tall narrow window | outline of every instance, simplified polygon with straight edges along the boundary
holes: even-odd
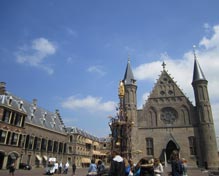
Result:
[[[196,155],[196,140],[194,136],[190,136],[189,139],[189,145],[190,151],[190,155]]]
[[[54,146],[53,151],[55,154],[58,150],[58,142],[56,141],[54,141]]]
[[[6,137],[6,131],[0,130],[0,143],[5,143]]]
[[[15,114],[14,125],[19,126],[21,126],[21,123],[22,115],[18,113]]]
[[[153,140],[153,138],[146,138],[146,149],[147,155],[153,155],[154,153]]]
[[[62,153],[63,151],[63,143],[60,142],[59,145],[59,153]]]
[[[7,122],[8,124],[10,116],[10,111],[9,111],[5,109],[3,115],[2,121]]]
[[[41,138],[35,137],[34,140],[34,148],[32,149],[39,151],[40,150],[41,142]]]
[[[11,145],[17,145],[18,141],[18,134],[17,133],[13,133],[12,136],[11,141]]]
[[[19,147],[23,147],[22,144],[22,140],[23,142],[24,138],[22,134],[19,134],[19,138],[18,145]]]
[[[48,142],[48,146],[47,151],[50,152],[53,150],[53,141],[49,140]]]
[[[43,138],[41,144],[41,149],[42,151],[46,151],[47,144],[47,140]]]
[[[34,137],[32,136],[30,136],[28,145],[28,149],[32,150],[33,148],[34,141]]]

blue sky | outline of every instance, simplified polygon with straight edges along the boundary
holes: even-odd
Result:
[[[35,97],[38,101],[38,105],[54,113],[58,108],[66,126],[75,126],[99,137],[107,136],[109,132],[108,117],[116,115],[115,108],[118,102],[117,94],[119,81],[123,78],[128,58],[130,57],[134,75],[137,80],[138,90],[137,94],[138,107],[141,108],[151,90],[162,68],[163,59],[167,64],[166,68],[189,99],[194,102],[193,90],[191,85],[193,70],[193,61],[192,46],[196,44],[196,51],[199,62],[209,83],[209,92],[216,128],[217,135],[219,135],[219,93],[218,89],[219,85],[218,77],[219,73],[219,15],[218,11],[219,1],[215,0],[186,0],[182,1],[176,0],[141,0],[137,1],[125,0],[74,0],[46,0],[22,0],[18,1],[6,0],[0,0],[0,19],[1,23],[0,32],[0,81],[6,82],[7,90],[31,103]]]

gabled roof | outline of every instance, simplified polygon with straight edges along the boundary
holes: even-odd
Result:
[[[178,87],[174,80],[170,76],[164,68],[159,78],[155,84],[155,85],[150,95],[149,94],[149,98],[157,98],[168,97],[185,96],[181,89]]]

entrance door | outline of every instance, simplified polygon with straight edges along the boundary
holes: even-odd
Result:
[[[167,145],[166,148],[166,153],[167,161],[169,164],[171,160],[170,159],[171,155],[174,150],[180,150],[176,147],[178,146],[171,140],[170,140]]]

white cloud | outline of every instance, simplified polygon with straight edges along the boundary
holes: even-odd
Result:
[[[208,23],[204,23],[203,28],[204,26],[205,32],[209,33],[207,32],[210,32],[211,28],[211,27]]]
[[[96,65],[92,66],[90,66],[87,70],[87,71],[92,73],[96,73],[101,76],[103,76],[107,73],[105,71],[104,73],[102,66]]]
[[[25,64],[42,69],[45,71],[49,74],[53,74],[53,69],[48,66],[47,66],[44,64],[43,63],[48,56],[55,54],[56,50],[56,49],[55,45],[51,42],[44,38],[38,38],[34,40],[33,40],[31,45],[32,46],[24,45],[18,49],[20,50],[16,53],[16,61],[21,64]]]
[[[62,102],[62,106],[65,108],[73,110],[82,109],[92,112],[111,112],[115,110],[116,103],[112,101],[104,102],[102,102],[102,98],[98,97],[87,96],[87,97],[81,99],[74,97],[76,96],[72,96],[66,99],[66,100]]]
[[[207,49],[212,49],[216,47],[218,49],[219,47],[219,43],[218,45],[219,41],[219,25],[213,27],[213,32],[214,32],[213,36],[209,39],[206,37],[202,37],[204,38],[200,41],[200,45],[202,45]]]
[[[64,28],[67,32],[68,34],[74,37],[77,37],[78,35],[77,31],[74,30],[69,27],[64,27]]]
[[[161,65],[164,59],[166,64],[166,69],[171,76],[173,76],[175,81],[177,81],[177,84],[189,98],[194,103],[194,96],[193,89],[191,84],[192,80],[194,63],[194,55],[192,49],[185,53],[182,57],[182,59],[173,59],[169,57],[166,53],[161,55],[160,61],[157,61],[140,65],[133,70],[135,78],[140,82],[143,80],[148,80],[152,81],[157,79],[161,69]],[[200,65],[208,82],[208,87],[210,99],[212,106],[212,110],[215,121],[216,126],[219,126],[219,119],[218,115],[219,103],[219,90],[218,92],[219,83],[218,79],[219,71],[219,25],[213,27],[213,33],[211,37],[207,37],[205,36],[200,40],[199,45],[200,46],[196,51],[197,58]],[[143,96],[143,103],[148,98],[144,95],[149,95],[146,92]],[[219,127],[216,133],[219,134]]]

